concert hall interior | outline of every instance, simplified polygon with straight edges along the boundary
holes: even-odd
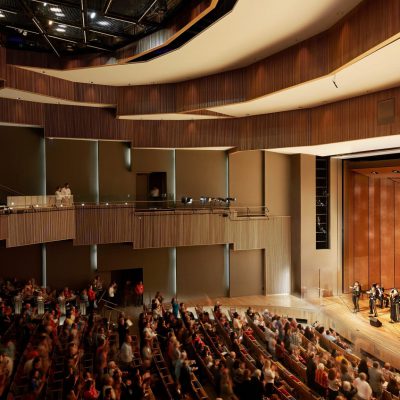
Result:
[[[369,399],[400,400],[400,73],[400,2],[396,0],[15,0],[0,0],[0,400],[41,399],[162,399],[283,399]]]

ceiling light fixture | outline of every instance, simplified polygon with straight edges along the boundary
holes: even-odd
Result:
[[[48,23],[49,26],[52,26],[53,25],[53,21],[51,20],[49,20]]]
[[[110,25],[110,23],[106,21],[98,21],[97,23],[102,26],[106,26]]]
[[[67,26],[64,24],[59,24],[58,27],[61,28],[65,29]]]
[[[57,15],[55,16],[60,17],[65,17],[65,14],[61,12],[59,12],[55,14]]]
[[[56,28],[56,31],[59,32],[63,33],[67,31],[66,30],[62,28]]]
[[[400,172],[400,170],[392,170],[393,173],[399,174]]]
[[[93,19],[96,17],[96,13],[95,12],[91,12],[90,14],[90,18]]]
[[[0,14],[0,18],[5,18],[5,16],[1,11]]]
[[[57,13],[61,13],[62,11],[62,9],[58,7],[52,7],[49,9],[53,12]]]

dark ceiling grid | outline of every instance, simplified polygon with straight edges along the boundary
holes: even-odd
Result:
[[[87,52],[93,49],[112,52],[160,28],[184,2],[184,0],[53,0],[49,1],[39,0],[0,0],[0,31],[5,34],[5,45],[12,48],[27,49],[42,51],[52,51],[58,55],[68,53],[78,53]]]

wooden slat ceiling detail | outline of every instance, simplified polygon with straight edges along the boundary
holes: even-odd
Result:
[[[400,87],[313,108],[250,117],[231,119],[218,119],[194,121],[145,121],[116,119],[113,111],[109,109],[43,104],[14,100],[0,99],[0,122],[43,126],[47,137],[121,140],[130,141],[133,147],[153,147],[168,148],[221,146],[236,147],[240,150],[261,149],[298,146],[305,146],[400,134]],[[394,97],[396,106],[394,122],[386,124],[377,124],[377,102]]]
[[[318,35],[244,68],[190,80],[178,83],[114,88],[80,83],[61,83],[58,78],[47,77],[37,86],[27,84],[32,80],[39,79],[42,74],[25,71],[18,72],[7,70],[10,82],[5,85],[22,90],[26,88],[69,100],[110,104],[117,104],[117,115],[168,113],[194,111],[226,104],[231,104],[249,100],[312,80],[330,73],[350,62],[396,35],[400,32],[400,2],[396,0],[364,0],[360,5],[330,29]],[[33,63],[35,56],[26,52],[20,54],[7,50],[7,64],[18,64]],[[42,62],[43,55],[37,55]]]

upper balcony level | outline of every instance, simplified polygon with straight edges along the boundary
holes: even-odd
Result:
[[[66,240],[73,240],[74,245],[89,245],[113,243],[131,243],[134,249],[223,244],[232,244],[235,250],[260,249],[268,247],[275,242],[284,242],[290,246],[290,217],[269,215],[265,207],[233,207],[225,202],[207,202],[207,204],[182,204],[168,201],[109,203],[88,204],[84,203],[74,204],[71,198],[69,203],[57,204],[53,196],[46,196],[49,203],[41,203],[39,198],[34,198],[34,203],[30,204],[29,199],[13,198],[8,207],[4,208],[0,216],[0,240],[6,240],[6,247],[12,247]]]

